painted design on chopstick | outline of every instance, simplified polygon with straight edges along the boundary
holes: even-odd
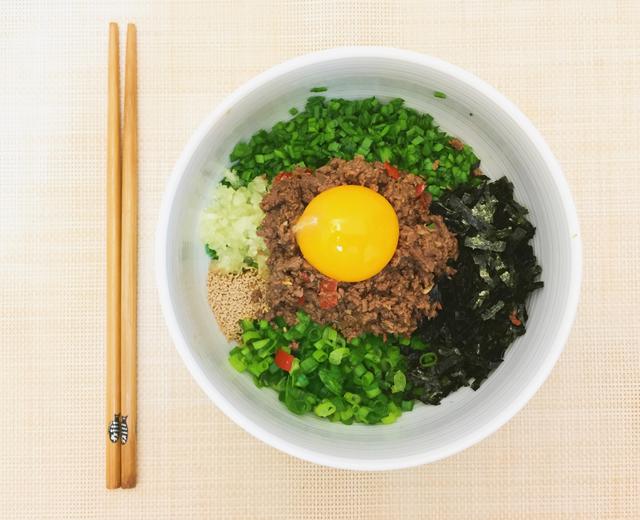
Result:
[[[114,418],[109,425],[108,432],[111,443],[117,443],[120,439],[120,418],[119,414],[114,414]]]
[[[128,416],[122,416],[119,427],[120,439],[122,445],[126,444],[128,440],[128,429],[127,420]]]

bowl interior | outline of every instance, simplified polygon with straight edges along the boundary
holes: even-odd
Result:
[[[255,79],[226,100],[195,135],[175,170],[159,230],[158,277],[164,307],[176,345],[198,382],[226,413],[257,437],[298,457],[333,466],[362,469],[382,469],[409,466],[436,460],[464,448],[495,430],[517,411],[542,383],[563,347],[574,312],[579,276],[579,244],[577,224],[568,192],[552,157],[527,121],[490,88],[449,65],[417,55],[366,51],[320,55],[281,66]],[[533,245],[543,268],[545,287],[530,299],[528,333],[509,348],[505,360],[476,393],[466,388],[448,397],[439,407],[419,404],[392,426],[337,425],[308,416],[299,418],[286,410],[271,390],[255,388],[249,377],[235,372],[226,361],[230,346],[220,332],[206,301],[206,276],[208,262],[197,234],[198,214],[207,202],[207,195],[228,165],[228,155],[237,141],[288,116],[290,106],[302,108],[312,86],[328,86],[327,96],[353,98],[376,96],[384,100],[402,96],[412,108],[432,114],[443,129],[473,146],[482,162],[482,168],[492,179],[505,175],[515,184],[516,197],[530,209],[532,221],[538,229]],[[446,100],[433,97],[434,90],[446,92]]]

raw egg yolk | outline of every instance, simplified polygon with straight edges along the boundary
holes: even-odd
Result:
[[[322,274],[339,281],[356,282],[370,278],[380,272],[392,258],[397,246],[399,234],[399,226],[396,212],[386,198],[371,189],[361,186],[345,185],[328,189],[312,199],[293,228],[298,245],[305,259]]]

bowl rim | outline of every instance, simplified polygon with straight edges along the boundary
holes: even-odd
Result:
[[[493,87],[471,73],[438,58],[412,51],[388,47],[370,46],[332,48],[299,56],[274,66],[245,82],[219,103],[192,135],[176,163],[166,186],[161,206],[155,240],[155,273],[162,311],[175,347],[191,375],[217,407],[239,426],[256,438],[281,451],[301,459],[333,468],[366,471],[392,470],[413,467],[437,461],[462,451],[491,435],[521,410],[546,380],[564,348],[569,336],[578,306],[582,274],[582,244],[576,208],[560,165],[539,132],[524,114],[510,101]],[[549,170],[561,200],[569,228],[577,235],[571,239],[571,277],[568,290],[568,302],[551,351],[539,366],[529,382],[510,403],[485,424],[445,447],[435,450],[426,449],[418,455],[380,459],[362,459],[334,456],[309,449],[282,439],[266,430],[260,425],[242,414],[219,392],[200,367],[181,331],[169,292],[167,266],[167,235],[171,210],[179,184],[193,155],[208,132],[228,110],[247,95],[279,76],[301,67],[343,58],[380,58],[397,60],[437,70],[466,84],[495,103],[522,129],[541,155]]]

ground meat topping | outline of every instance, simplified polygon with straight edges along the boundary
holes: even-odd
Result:
[[[388,168],[382,163],[368,163],[359,157],[350,161],[335,159],[315,171],[299,167],[276,180],[260,205],[266,215],[258,234],[264,238],[269,252],[268,262],[269,276],[266,289],[266,299],[269,309],[263,316],[270,319],[280,315],[289,323],[295,322],[295,312],[301,308],[317,322],[332,325],[350,339],[367,331],[378,335],[391,334],[409,336],[423,317],[435,317],[441,304],[428,296],[439,276],[454,274],[447,261],[457,257],[457,242],[454,235],[447,229],[441,217],[428,213],[432,195],[423,189],[424,180],[412,174],[389,175]],[[309,202],[320,192],[339,185],[362,185],[380,193],[391,203],[398,217],[400,232],[397,250],[388,265],[378,274],[364,281],[355,283],[337,282],[327,278],[310,265],[302,256],[296,242],[293,227]]]

